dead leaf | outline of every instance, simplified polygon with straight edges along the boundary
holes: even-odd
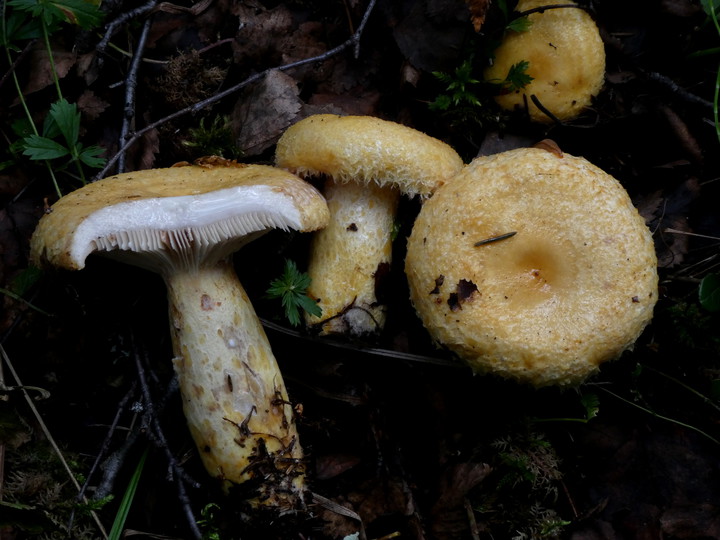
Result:
[[[434,538],[447,539],[466,537],[469,526],[467,514],[464,504],[465,499],[470,491],[481,483],[491,473],[491,467],[484,463],[460,463],[448,469],[440,479],[439,492],[438,497],[431,511],[432,516],[431,525]]]
[[[485,21],[486,14],[491,2],[488,0],[465,0],[466,3],[470,11],[471,17],[471,21],[476,32],[480,31]]]
[[[333,478],[357,465],[360,461],[359,456],[348,454],[332,454],[330,455],[318,456],[316,463],[316,471],[315,476],[317,480],[327,480]]]
[[[292,15],[286,6],[281,5],[269,10],[259,6],[238,2],[232,12],[242,23],[233,45],[234,51],[234,61],[241,65],[249,59],[265,56],[269,51],[276,52],[281,51],[285,55],[284,47],[287,36],[294,34]]]
[[[80,112],[84,115],[87,120],[95,120],[106,110],[109,105],[109,103],[101,99],[93,92],[89,90],[85,90],[78,98],[77,103]]]
[[[43,89],[55,83],[54,82],[51,66],[47,51],[39,45],[30,54],[28,62],[32,68],[29,72],[29,76],[23,88],[23,94],[29,94]],[[64,78],[75,64],[77,60],[77,53],[67,51],[60,49],[53,49],[52,53],[57,74],[60,79]]]
[[[302,104],[299,98],[299,92],[295,79],[280,71],[273,70],[260,82],[252,87],[250,91],[245,93],[238,99],[231,117],[231,124],[236,136],[237,144],[245,156],[252,156],[257,155],[274,145],[281,134],[291,125],[301,108]]]

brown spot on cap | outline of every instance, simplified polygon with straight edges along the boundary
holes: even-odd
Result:
[[[441,273],[435,280],[435,289],[431,290],[429,294],[439,294],[440,290],[439,290],[442,285],[443,285],[445,277]]]

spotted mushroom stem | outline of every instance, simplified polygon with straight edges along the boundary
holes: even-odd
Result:
[[[293,417],[293,412],[281,374],[265,333],[247,295],[229,262],[224,260],[212,267],[180,271],[165,276],[168,292],[170,323],[174,354],[174,367],[178,377],[185,416],[204,465],[211,475],[221,480],[225,488],[254,479],[258,480],[258,496],[250,504],[290,510],[303,505],[304,478],[303,455]]]
[[[306,324],[320,328],[322,334],[345,333],[357,335],[376,332],[382,329],[385,323],[387,307],[382,298],[383,282],[390,267],[392,256],[392,234],[395,216],[400,194],[396,188],[350,182],[340,182],[327,178],[323,191],[330,213],[330,221],[327,227],[314,234],[308,269],[312,281],[308,291],[311,297],[315,298],[322,310],[320,318],[306,313]]]

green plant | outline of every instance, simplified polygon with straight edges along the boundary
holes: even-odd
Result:
[[[120,540],[123,536],[123,531],[126,520],[133,502],[144,467],[148,453],[147,448],[139,459],[129,483],[124,494],[108,537],[109,540]]]
[[[700,305],[708,311],[713,312],[720,312],[720,274],[712,273],[705,276],[700,283],[698,292]]]
[[[511,431],[494,440],[490,446],[494,454],[491,458],[492,473],[473,497],[478,501],[472,505],[482,517],[485,526],[492,537],[519,539],[558,538],[569,522],[562,519],[554,508],[557,502],[561,478],[560,461],[553,446],[542,432],[530,430],[524,425],[520,431]]]
[[[0,44],[4,50],[8,64],[13,66],[13,54],[21,52],[20,43],[41,38],[47,53],[57,98],[52,104],[41,128],[37,126],[22,91],[16,71],[12,68],[12,77],[18,97],[26,118],[25,122],[15,122],[12,127],[19,140],[11,146],[14,151],[19,152],[33,160],[44,162],[52,179],[56,192],[62,194],[54,171],[67,169],[68,165],[74,164],[79,178],[85,184],[84,165],[93,168],[101,167],[104,161],[100,156],[104,150],[97,146],[83,146],[79,140],[81,116],[76,104],[69,103],[63,96],[52,50],[51,37],[65,23],[73,24],[83,29],[91,29],[101,22],[103,14],[95,4],[84,0],[10,0],[0,8]],[[57,163],[62,158],[66,158],[65,163]]]
[[[720,66],[718,66],[714,91],[713,104],[714,122],[718,139],[720,140],[720,114],[719,110],[720,96]],[[714,0],[701,0],[702,7],[717,31],[718,35],[720,35],[720,23],[717,14],[718,8],[715,7]]]
[[[198,520],[197,523],[202,532],[202,540],[220,540],[221,537],[219,532],[219,528],[217,523],[218,519],[218,512],[221,508],[215,503],[210,503],[201,509],[201,519]]]
[[[319,317],[323,312],[316,301],[307,296],[306,292],[310,284],[311,280],[308,274],[299,271],[294,261],[286,260],[284,270],[281,277],[272,281],[267,291],[267,297],[273,299],[281,299],[282,305],[285,309],[285,313],[290,323],[294,326],[300,325],[300,311],[301,309],[312,315]]]
[[[480,84],[480,80],[473,77],[473,64],[472,59],[467,59],[451,74],[440,72],[433,72],[433,74],[438,80],[446,85],[446,93],[440,94],[430,105],[430,110],[437,110],[446,111],[452,107],[458,107],[462,106],[477,107],[481,107],[481,100],[477,97],[475,86]]]
[[[523,88],[529,84],[534,78],[527,73],[529,66],[529,61],[521,61],[511,66],[505,79],[502,83],[502,85],[509,93]]]

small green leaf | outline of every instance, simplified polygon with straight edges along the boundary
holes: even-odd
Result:
[[[519,33],[528,31],[532,25],[532,21],[526,16],[522,16],[524,17],[519,17],[510,21],[506,28],[512,31],[519,32]]]
[[[103,21],[104,14],[97,5],[85,0],[56,0],[53,4],[62,12],[69,23],[74,24],[84,29],[89,29],[97,26]]]
[[[280,298],[287,317],[292,326],[296,326],[300,324],[300,309],[317,316],[321,316],[321,309],[315,301],[307,296],[306,292],[311,282],[311,278],[305,273],[300,272],[294,262],[290,260],[286,260],[284,270],[281,277],[272,281],[266,292],[268,298],[275,299]]]
[[[9,0],[7,4],[21,11],[29,13],[36,18],[40,18],[50,29],[61,22],[68,22],[86,29],[98,26],[102,20],[104,15],[99,7],[90,2],[83,0]]]
[[[533,80],[534,78],[526,73],[529,67],[529,61],[520,61],[510,67],[504,83],[508,91],[512,92],[523,88]]]
[[[17,274],[10,284],[10,290],[19,296],[23,296],[38,282],[43,272],[36,266],[30,266]]]
[[[452,103],[452,100],[450,96],[443,94],[438,96],[434,101],[430,103],[429,108],[432,110],[448,110]]]
[[[705,309],[712,312],[716,312],[720,311],[720,274],[714,273],[705,276],[701,281],[699,288],[699,302]]]
[[[48,138],[35,135],[31,135],[23,139],[23,154],[30,157],[31,160],[48,160],[66,156],[71,152],[67,148],[53,140]]]
[[[17,52],[21,49],[13,44],[18,43],[16,42],[38,38],[42,35],[42,30],[38,20],[29,18],[27,14],[17,11],[13,11],[6,19],[4,27],[0,24],[0,44]]]
[[[79,136],[79,131],[81,116],[76,104],[70,104],[67,100],[63,98],[52,104],[50,108],[49,115],[51,117],[67,143],[68,148],[72,148],[77,144]]]
[[[599,412],[599,398],[597,394],[593,393],[589,393],[581,395],[581,402],[585,409],[586,414],[584,418],[588,421],[597,416]]]
[[[78,145],[78,157],[83,163],[92,168],[102,168],[106,162],[105,158],[100,157],[105,151],[105,149],[95,145],[84,148],[80,145]]]

